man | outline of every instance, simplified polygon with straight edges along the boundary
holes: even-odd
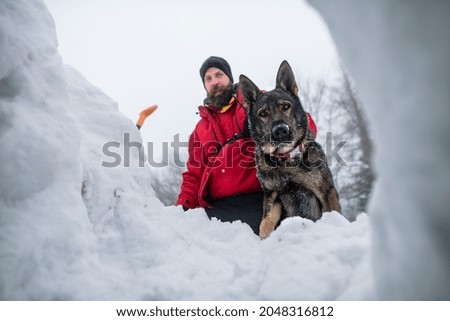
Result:
[[[212,56],[205,61],[200,69],[200,75],[207,93],[204,105],[199,107],[199,113],[201,118],[190,137],[189,144],[189,158],[186,165],[187,169],[183,176],[181,191],[178,197],[177,204],[183,206],[184,210],[199,207],[204,208],[209,218],[214,217],[222,221],[229,222],[239,220],[249,225],[255,234],[259,234],[259,228],[263,211],[263,197],[260,184],[256,176],[256,171],[254,159],[255,142],[251,139],[246,119],[247,115],[243,107],[243,98],[240,90],[233,86],[233,78],[230,66],[223,58]]]

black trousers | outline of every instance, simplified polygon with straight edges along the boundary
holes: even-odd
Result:
[[[213,208],[206,208],[205,211],[210,219],[213,217],[225,222],[241,221],[247,224],[251,227],[255,234],[259,235],[259,226],[261,222],[263,213],[263,192],[258,192],[256,193],[250,193],[233,196],[214,201],[212,204]]]

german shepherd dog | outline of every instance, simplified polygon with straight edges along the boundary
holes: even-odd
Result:
[[[281,220],[287,217],[300,216],[315,221],[321,218],[323,212],[336,211],[341,212],[338,194],[334,186],[331,172],[326,163],[325,154],[308,129],[308,119],[298,96],[298,89],[293,72],[287,61],[283,61],[278,71],[276,82],[276,88],[267,92],[262,92],[247,76],[241,75],[239,81],[244,97],[244,107],[247,112],[251,135],[256,143],[255,157],[257,168],[257,174],[264,193],[264,211],[259,234],[261,239],[267,238]]]

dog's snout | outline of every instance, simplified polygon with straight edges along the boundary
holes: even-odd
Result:
[[[279,124],[277,124],[272,127],[272,134],[274,139],[278,141],[281,140],[283,140],[289,138],[289,127],[287,124],[283,123]]]

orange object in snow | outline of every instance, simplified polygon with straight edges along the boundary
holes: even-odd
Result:
[[[146,118],[154,112],[158,107],[157,105],[153,105],[143,110],[140,114],[140,116],[136,124],[137,128],[140,129],[144,122]]]

